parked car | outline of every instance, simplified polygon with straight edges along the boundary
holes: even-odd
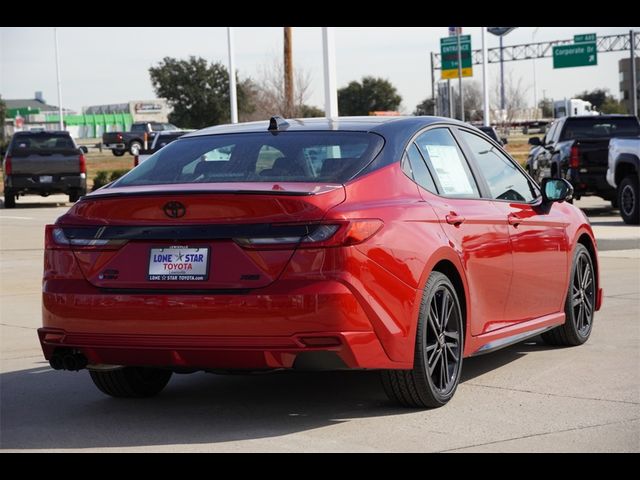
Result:
[[[640,138],[614,138],[609,141],[608,158],[608,168],[606,177],[609,184],[617,190],[617,201],[621,216],[626,224],[640,224],[640,206],[639,202],[640,196],[639,186],[640,182]]]
[[[153,154],[168,144],[193,130],[171,130],[167,131],[161,131],[157,132],[147,150],[141,150],[138,155],[134,155],[134,167],[145,161]]]
[[[141,397],[159,394],[174,372],[259,371],[278,369],[380,369],[388,397],[408,407],[437,407],[449,402],[457,387],[464,357],[483,354],[540,334],[552,345],[580,345],[589,339],[602,298],[595,240],[589,223],[580,210],[567,202],[573,190],[565,179],[545,179],[540,188],[506,152],[466,123],[434,117],[371,117],[285,121],[275,116],[271,121],[219,126],[184,135],[108,186],[88,195],[46,229],[43,293],[43,326],[38,332],[44,355],[54,369],[87,370],[100,391],[115,397]]]
[[[506,137],[499,137],[494,127],[490,126],[478,126],[477,128],[501,145],[506,145],[508,142]]]
[[[574,195],[576,199],[586,196],[595,195],[612,202],[613,207],[617,206],[617,191],[607,183],[606,177],[609,142],[612,137],[640,136],[640,125],[637,117],[625,115],[602,115],[600,116],[587,116],[565,117],[554,122],[549,131],[542,140],[538,137],[531,137],[528,143],[534,147],[530,150],[526,165],[528,171],[539,183],[543,177],[564,178],[570,181],[574,188]]]
[[[179,130],[175,125],[169,123],[151,122],[137,122],[132,124],[130,132],[104,132],[102,139],[103,148],[110,149],[115,156],[122,156],[128,151],[133,155],[138,155],[145,145],[145,133],[147,138],[147,146],[151,142],[156,132],[162,131]]]
[[[15,133],[10,143],[3,161],[4,185],[4,208],[15,208],[17,197],[34,194],[46,197],[51,194],[58,193],[68,194],[70,202],[75,202],[82,196],[86,194],[86,162],[83,151],[76,144],[68,132],[64,131],[26,131]]]

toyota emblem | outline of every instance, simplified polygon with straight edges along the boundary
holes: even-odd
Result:
[[[163,208],[164,212],[168,217],[173,218],[179,218],[184,216],[186,212],[186,207],[182,203],[175,201],[171,201],[166,203]]]

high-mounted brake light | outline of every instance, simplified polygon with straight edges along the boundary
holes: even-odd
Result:
[[[71,248],[103,250],[114,250],[119,248],[127,242],[127,240],[117,239],[83,238],[68,238],[65,234],[63,229],[54,225],[47,225],[45,231],[45,249],[67,249]]]
[[[6,157],[4,161],[4,172],[5,176],[7,175],[11,175],[12,171],[12,161],[10,156],[6,156]]]
[[[308,248],[316,248],[346,246],[358,244],[367,240],[377,233],[384,224],[380,219],[355,219],[351,220],[329,221],[325,223],[307,225],[311,232],[303,236],[282,236],[246,238],[235,238],[236,243],[245,248],[258,249]]]

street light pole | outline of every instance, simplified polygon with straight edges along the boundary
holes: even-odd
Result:
[[[483,108],[484,106],[483,125],[486,126],[490,126],[490,115],[489,96],[488,73],[488,69],[487,46],[485,38],[485,27],[481,27],[482,50],[483,68],[482,72],[483,86]]]
[[[227,27],[228,46],[229,66],[229,78],[230,100],[230,109],[231,123],[238,123],[237,93],[236,84],[234,53],[233,32],[231,27]]]
[[[638,115],[638,100],[637,95],[638,85],[636,76],[635,61],[635,33],[632,29],[630,32],[630,58],[631,80],[631,91],[630,89],[632,109],[631,115]]]
[[[464,100],[462,80],[462,66],[461,43],[461,27],[456,27],[457,42],[458,62],[458,71],[459,87],[460,109],[460,115],[461,121],[465,122],[464,107]]]
[[[57,84],[59,111],[59,128],[61,131],[64,130],[63,109],[62,104],[61,85],[60,76],[59,57],[58,46],[57,27],[54,27],[55,52],[56,62],[56,70]]]
[[[336,70],[335,45],[333,27],[322,27],[323,49],[325,108],[325,116],[328,118],[337,118],[339,114],[338,110]]]

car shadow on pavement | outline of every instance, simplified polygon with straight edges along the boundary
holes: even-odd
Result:
[[[324,427],[358,418],[378,417],[392,415],[414,415],[422,411],[397,407],[386,398],[377,372],[342,371],[338,372],[281,372],[253,375],[213,375],[199,372],[191,375],[174,375],[166,389],[157,397],[145,399],[116,399],[105,396],[94,386],[87,371],[74,373],[53,371],[44,360],[38,368],[0,374],[0,449],[35,449],[112,448],[179,444],[192,445],[275,437]],[[516,360],[538,347],[520,344],[490,355],[465,360],[462,377],[464,382]]]
[[[9,210],[18,211],[21,209],[46,208],[67,207],[71,207],[73,204],[69,202],[62,201],[40,202],[35,202],[23,201],[17,200],[15,208]],[[3,200],[0,200],[0,209],[5,209]]]

